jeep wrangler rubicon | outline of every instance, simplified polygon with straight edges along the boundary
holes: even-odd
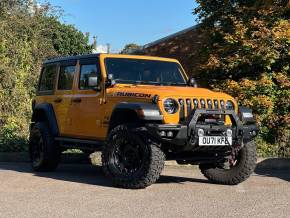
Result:
[[[202,173],[212,182],[221,184],[234,185],[246,180],[254,170],[256,163],[256,147],[252,139],[257,135],[258,129],[250,109],[237,105],[236,101],[231,96],[201,88],[197,88],[194,79],[189,78],[177,60],[157,57],[104,54],[87,55],[59,58],[47,60],[43,64],[36,97],[33,101],[33,113],[32,118],[29,149],[33,169],[37,171],[51,171],[56,168],[60,160],[61,152],[67,149],[76,148],[87,152],[102,151],[102,163],[105,174],[113,181],[116,186],[126,188],[144,188],[157,181],[164,167],[165,160],[176,160],[178,164],[186,164],[199,165]]]

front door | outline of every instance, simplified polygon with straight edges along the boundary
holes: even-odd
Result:
[[[92,90],[88,84],[89,77],[93,77],[97,76],[100,82],[102,77],[99,64],[98,59],[94,58],[95,59],[85,59],[79,61],[79,71],[77,75],[76,91],[71,101],[72,103],[71,107],[73,114],[73,118],[72,122],[75,133],[75,137],[79,138],[90,139],[103,139],[103,134],[104,136],[102,125],[104,114],[102,111],[104,110],[102,103],[101,104],[102,96],[101,91]]]

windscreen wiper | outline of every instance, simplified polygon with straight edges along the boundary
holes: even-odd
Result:
[[[135,84],[147,84],[151,85],[152,84],[157,85],[161,85],[161,83],[160,82],[148,81],[135,81]]]
[[[180,86],[185,86],[188,84],[184,83],[173,82],[171,83],[166,83],[162,85],[166,85],[171,86],[173,85]]]

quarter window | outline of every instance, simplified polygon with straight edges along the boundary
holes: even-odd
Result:
[[[56,74],[56,66],[54,65],[50,66],[47,66],[43,69],[39,86],[39,91],[52,91],[54,89],[54,85]]]
[[[58,84],[58,90],[70,90],[72,89],[74,76],[75,70],[75,66],[61,66],[60,68]]]
[[[99,79],[100,82],[101,78],[101,74],[100,71],[97,66],[96,64],[91,64],[89,65],[83,65],[81,66],[80,77],[79,87],[81,90],[85,90],[90,89],[88,82],[90,77],[96,77],[96,75]]]

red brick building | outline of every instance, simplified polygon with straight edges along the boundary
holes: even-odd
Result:
[[[153,42],[146,45],[142,48],[142,53],[148,55],[175,58],[181,62],[188,74],[193,75],[197,72],[201,65],[206,61],[201,58],[200,52],[207,37],[206,35],[198,25],[197,25],[181,31],[174,34]]]

